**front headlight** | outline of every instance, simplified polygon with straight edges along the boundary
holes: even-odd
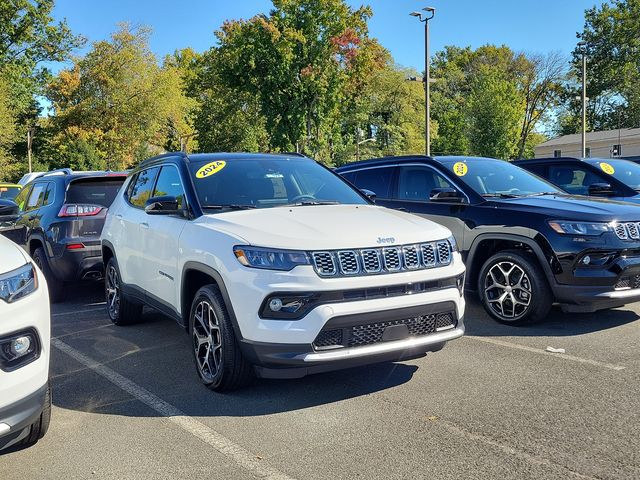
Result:
[[[598,236],[606,232],[613,231],[611,225],[607,223],[582,222],[559,220],[553,220],[548,222],[550,227],[556,232],[560,234],[590,236]]]
[[[30,294],[37,289],[38,283],[36,271],[32,264],[29,263],[15,270],[0,275],[0,298],[7,303],[11,303]]]
[[[458,248],[456,240],[454,236],[452,235],[448,237],[447,240],[451,246],[452,253],[453,252],[457,252],[458,250]]]
[[[300,251],[276,249],[248,246],[235,246],[234,253],[239,262],[243,265],[248,267],[273,270],[288,271],[299,265],[309,265],[310,261],[306,253]]]

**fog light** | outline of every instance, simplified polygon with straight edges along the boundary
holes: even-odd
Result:
[[[16,338],[11,342],[10,346],[10,350],[13,355],[17,358],[21,357],[29,353],[32,342],[30,336],[22,336],[17,338]]]
[[[584,257],[583,260],[582,260],[585,265],[589,265],[591,261],[590,255],[589,257],[588,255]]]
[[[281,310],[283,306],[283,303],[281,299],[277,298],[272,298],[269,303],[269,307],[272,311],[277,312]]]

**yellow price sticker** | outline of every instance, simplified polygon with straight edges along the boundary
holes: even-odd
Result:
[[[226,161],[216,161],[205,165],[198,170],[196,174],[196,178],[203,179],[208,177],[217,173],[221,170],[226,166]]]
[[[613,175],[615,172],[615,170],[612,165],[609,164],[604,162],[601,162],[600,164],[600,168],[606,173],[610,175]]]
[[[456,162],[453,167],[453,171],[456,175],[461,177],[466,175],[468,171],[468,168],[466,163],[462,162]]]

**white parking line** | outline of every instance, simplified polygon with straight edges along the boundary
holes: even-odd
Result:
[[[105,307],[104,306],[100,308],[84,309],[86,310],[79,310],[67,312],[61,312],[52,314],[51,316],[54,317],[69,315],[75,315],[85,313],[100,311],[105,311]]]
[[[115,385],[186,431],[190,433],[233,461],[239,466],[259,478],[270,480],[293,480],[292,478],[267,464],[256,456],[196,419],[190,417],[177,408],[158,397],[142,387],[111,369],[85,355],[57,338],[53,338],[50,342],[53,346],[100,375]]]
[[[583,358],[566,354],[558,353],[550,353],[545,350],[496,339],[484,337],[472,336],[464,336],[463,338],[479,341],[499,346],[515,349],[523,350],[528,352],[546,356],[551,356],[567,360],[599,367],[617,371],[625,369],[625,366],[616,365]]]

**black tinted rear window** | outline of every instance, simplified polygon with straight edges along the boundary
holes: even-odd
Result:
[[[73,181],[69,186],[66,196],[66,203],[79,204],[91,204],[109,207],[112,203],[126,178],[127,177],[109,177],[87,178]]]

